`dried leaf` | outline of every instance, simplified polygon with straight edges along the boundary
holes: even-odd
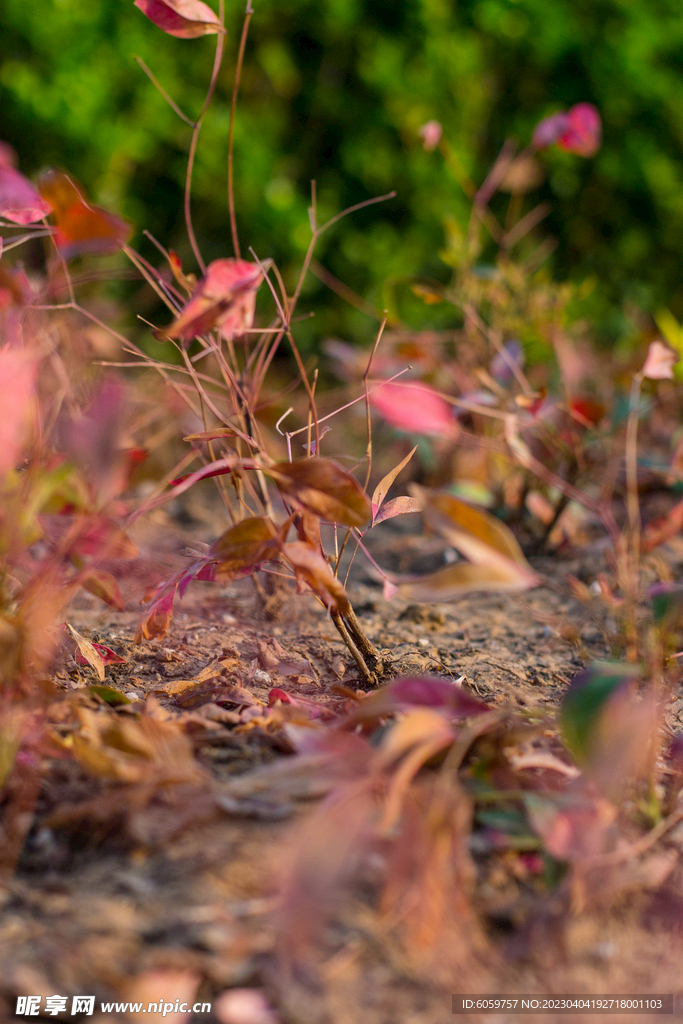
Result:
[[[57,227],[54,240],[61,257],[68,260],[87,253],[106,254],[118,251],[127,241],[131,233],[131,225],[118,216],[88,202],[84,190],[66,173],[50,169],[42,175],[39,182],[40,194],[52,205]]]
[[[300,510],[312,512],[325,520],[353,527],[359,527],[365,524],[371,516],[370,502],[355,478],[331,459],[319,457],[278,464],[272,467],[264,467],[264,471],[273,477],[281,493]]]
[[[372,508],[373,524],[374,525],[376,514],[382,505],[387,493],[401,472],[409,462],[417,449],[416,445],[407,456],[393,469],[383,477],[374,490],[371,501]]]
[[[373,521],[373,525],[395,517],[399,515],[417,512],[421,511],[421,507],[415,499],[408,496],[398,496],[385,504],[376,514]]]
[[[100,681],[104,681],[105,675],[105,669],[103,659],[93,644],[84,637],[67,622],[66,627],[75,639],[84,661],[94,669]]]
[[[471,564],[459,563],[400,585],[400,591],[415,600],[432,601],[450,601],[468,592],[479,590],[510,591],[524,590],[536,585],[540,579],[526,561],[519,545],[509,528],[489,514],[474,508],[452,495],[431,492],[413,485],[412,489],[427,524],[469,559]]]
[[[210,546],[209,555],[218,562],[215,575],[220,581],[228,581],[248,570],[253,571],[265,560],[278,556],[278,532],[274,523],[268,517],[247,517],[226,531]]]
[[[393,382],[386,382],[372,391],[370,395],[370,404],[391,424],[404,432],[451,438],[455,438],[460,430],[455,419],[451,405],[427,384],[417,383],[402,384]]]
[[[105,645],[97,643],[92,643],[92,646],[99,655],[104,665],[113,664],[122,664],[126,663],[126,659],[122,657]],[[79,664],[83,665],[88,664],[87,659],[79,651],[75,655],[75,661]]]
[[[102,600],[110,606],[120,611],[125,610],[125,604],[117,581],[111,574],[103,570],[96,569],[90,571],[82,580],[83,588]]]
[[[215,328],[219,330],[226,340],[233,340],[241,336],[253,325],[256,293],[263,280],[263,269],[258,265],[244,260],[231,258],[213,261],[207,268],[204,278],[199,282],[186,305],[169,327],[158,333],[159,339],[176,338],[186,342]]]
[[[405,677],[393,681],[375,692],[364,697],[350,713],[346,721],[351,724],[382,717],[392,713],[408,711],[417,707],[425,707],[437,710],[448,718],[456,720],[481,714],[491,710],[489,706],[462,688],[460,684],[433,677]]]
[[[282,557],[293,567],[298,583],[312,589],[328,607],[334,607],[343,614],[349,607],[349,601],[343,586],[339,580],[333,574],[327,561],[316,551],[304,542],[297,541],[283,544],[281,548]]]
[[[466,594],[480,591],[489,592],[516,592],[529,588],[533,583],[521,578],[518,570],[510,562],[510,569],[461,562],[444,568],[435,572],[398,585],[399,593],[408,599],[420,602],[441,602],[445,603],[456,600]]]
[[[135,5],[158,27],[168,34],[180,38],[190,39],[209,34],[215,34],[222,30],[218,18],[211,8],[200,0],[135,0]]]

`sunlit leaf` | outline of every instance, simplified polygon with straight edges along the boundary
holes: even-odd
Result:
[[[509,568],[494,566],[477,565],[465,562],[460,562],[407,582],[398,584],[399,593],[407,599],[422,602],[448,602],[453,601],[469,593],[480,592],[517,592],[533,585],[529,578],[522,576],[511,562]]]
[[[538,584],[539,578],[526,561],[519,545],[509,528],[489,514],[471,506],[452,495],[434,492],[413,485],[412,489],[427,525],[471,561],[451,565],[426,576],[403,583],[399,589],[406,596],[419,601],[451,601],[465,593],[479,590],[510,591],[523,590]]]
[[[132,230],[131,225],[120,217],[88,202],[85,192],[68,173],[50,169],[42,175],[39,181],[40,193],[52,206],[57,228],[54,241],[61,256],[68,260],[87,253],[106,254],[118,251],[127,242]]]
[[[421,383],[408,383],[388,382],[374,388],[370,395],[370,402],[377,412],[393,426],[405,432],[451,438],[455,438],[460,430],[450,404],[428,385]]]
[[[349,713],[348,722],[353,723],[381,717],[386,715],[419,707],[430,708],[451,719],[461,719],[491,711],[489,706],[456,683],[434,677],[403,677],[395,680],[366,697]]]
[[[381,507],[375,516],[373,526],[377,524],[400,515],[417,512],[421,511],[420,505],[415,499],[408,496],[399,496],[391,500]]]
[[[157,333],[160,338],[176,338],[186,342],[215,328],[228,340],[233,340],[243,335],[253,324],[257,291],[263,280],[263,270],[258,264],[239,259],[227,258],[214,261],[207,267],[206,273],[192,293],[188,302],[170,326]]]
[[[67,622],[66,627],[72,635],[85,662],[91,666],[95,671],[100,681],[104,681],[105,675],[105,669],[103,659],[93,644],[84,637]]]
[[[373,525],[378,511],[379,511],[389,490],[401,472],[409,462],[417,449],[416,445],[407,456],[393,469],[383,477],[374,490],[371,501],[373,520]]]
[[[172,618],[174,602],[178,586],[178,581],[168,589],[164,589],[152,603],[142,619],[135,634],[134,642],[139,644],[143,637],[147,639],[161,638],[166,635]]]
[[[359,527],[365,524],[371,516],[370,502],[355,478],[331,459],[314,457],[293,462],[281,463],[264,470],[273,477],[281,493],[299,509],[315,513],[325,520],[353,527]]]
[[[327,606],[331,606],[343,613],[349,608],[349,601],[343,586],[338,579],[332,572],[329,565],[323,556],[306,543],[299,541],[284,544],[281,548],[282,556],[292,567],[299,583],[311,588]]]
[[[221,30],[219,19],[210,7],[201,0],[135,0],[135,5],[158,27],[168,34],[180,38],[190,39],[209,34],[215,34]]]

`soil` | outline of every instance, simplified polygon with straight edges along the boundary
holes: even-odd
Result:
[[[475,903],[485,923],[484,951],[459,959],[447,946],[425,961],[408,956],[395,936],[379,926],[370,889],[359,887],[336,913],[321,942],[321,969],[287,975],[277,954],[277,887],[290,838],[316,806],[316,779],[287,783],[285,769],[292,752],[284,732],[261,727],[258,711],[274,687],[334,712],[360,684],[355,666],[324,611],[310,597],[286,598],[275,617],[265,615],[263,597],[248,578],[226,587],[196,582],[179,605],[166,638],[134,643],[138,614],[130,578],[129,611],[115,612],[85,594],[70,609],[69,622],[86,637],[106,644],[127,660],[107,667],[105,683],[131,701],[112,710],[90,687],[98,682],[93,671],[65,656],[54,677],[60,699],[51,713],[54,733],[67,745],[76,712],[134,722],[143,714],[157,723],[179,722],[192,750],[169,754],[161,783],[147,790],[144,774],[126,781],[54,751],[47,758],[27,838],[5,891],[0,928],[1,982],[6,1019],[13,1019],[17,995],[95,995],[97,1001],[130,997],[138,977],[150,971],[195,971],[201,980],[198,998],[212,1003],[228,987],[263,989],[278,1020],[325,1024],[439,1024],[450,1019],[452,992],[659,993],[682,991],[683,933],[681,831],[672,830],[656,855],[669,858],[664,884],[641,877],[605,905],[568,906],[476,858]],[[386,603],[378,586],[358,571],[349,586],[354,606],[370,638],[390,658],[392,675],[435,675],[455,679],[492,705],[553,711],[570,678],[592,658],[609,656],[598,611],[574,598],[566,578],[571,574],[591,583],[602,562],[599,553],[531,560],[545,584],[523,595],[478,595],[447,605],[411,605],[400,598]],[[173,565],[185,534],[166,519],[166,560],[155,555],[159,574]],[[405,538],[399,530],[385,535],[384,561],[405,552]],[[498,1013],[461,1019],[496,1022],[527,1020],[527,1016]],[[234,787],[257,769],[266,774],[260,787]],[[545,1020],[588,1021],[592,1016],[550,1014]],[[192,1017],[192,1024],[219,1021],[214,1012]],[[649,1019],[637,1014],[615,1014],[611,1021]],[[96,1012],[93,1021],[130,1019]]]

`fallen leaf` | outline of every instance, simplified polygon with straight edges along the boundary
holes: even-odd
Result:
[[[282,557],[292,566],[300,586],[309,587],[319,596],[326,606],[335,608],[343,614],[349,607],[349,601],[343,586],[337,577],[333,574],[327,561],[317,552],[304,542],[297,541],[284,544],[281,548]]]
[[[67,628],[76,641],[84,662],[90,665],[95,671],[100,681],[104,681],[105,675],[104,661],[94,645],[84,637],[68,623],[65,624]]]

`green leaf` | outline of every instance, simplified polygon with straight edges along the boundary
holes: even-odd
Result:
[[[563,699],[560,711],[560,722],[563,739],[577,760],[584,763],[590,758],[590,749],[602,714],[608,701],[621,687],[642,675],[641,666],[615,662],[594,662],[585,670],[573,678]]]
[[[98,696],[110,706],[118,706],[132,703],[123,693],[111,687],[99,685],[92,685],[87,688],[90,694]]]

